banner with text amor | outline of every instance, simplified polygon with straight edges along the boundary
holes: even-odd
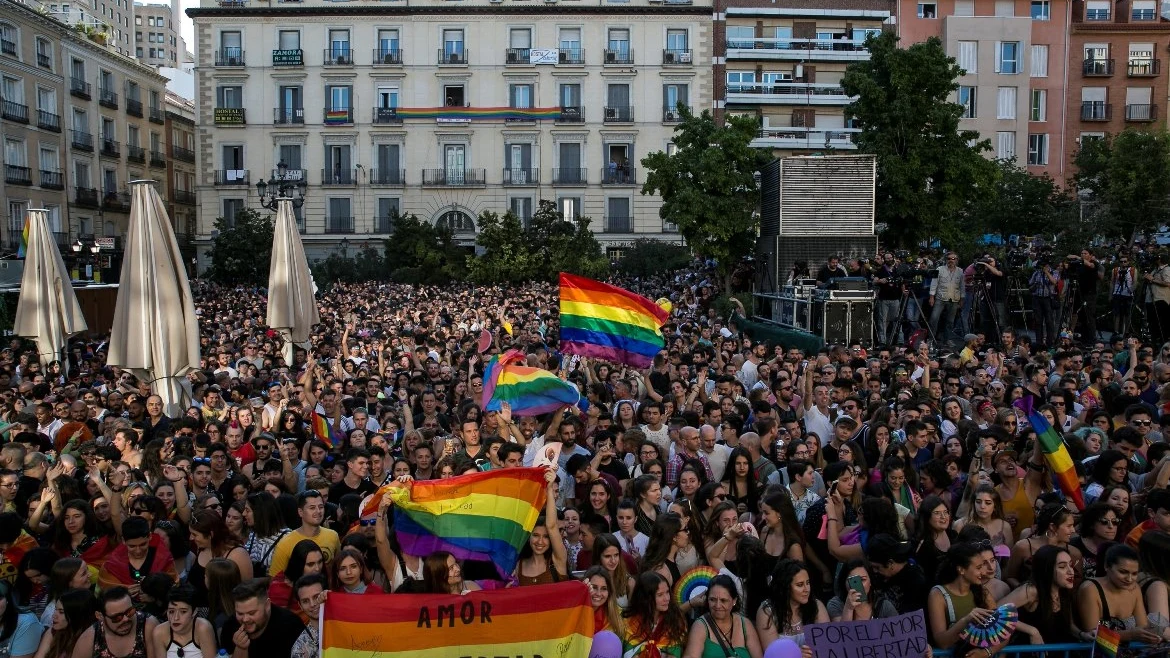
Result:
[[[816,658],[924,658],[928,645],[923,611],[919,610],[895,617],[862,621],[836,622],[805,626],[805,640]]]

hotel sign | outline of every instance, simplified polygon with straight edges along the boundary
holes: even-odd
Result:
[[[214,108],[214,123],[217,125],[246,125],[244,108]]]
[[[273,66],[303,66],[303,50],[297,49],[293,50],[272,50],[272,60]]]

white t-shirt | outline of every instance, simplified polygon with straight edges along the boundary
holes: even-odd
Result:
[[[815,433],[819,439],[821,447],[827,445],[832,438],[833,434],[833,424],[831,416],[834,412],[830,406],[829,415],[822,413],[815,404],[805,411],[804,416],[806,433]]]
[[[711,468],[714,481],[718,482],[722,480],[732,449],[728,446],[724,444],[716,443],[712,451],[708,452],[700,449],[701,453],[706,456],[707,461]]]

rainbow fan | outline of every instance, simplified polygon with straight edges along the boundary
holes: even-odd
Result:
[[[676,601],[680,606],[694,598],[706,592],[712,580],[720,572],[709,566],[698,566],[684,573],[675,584],[673,593]]]
[[[1013,633],[1018,623],[1018,612],[1015,605],[1009,603],[1002,606],[993,611],[990,619],[983,624],[973,620],[960,634],[960,638],[964,640],[976,648],[986,648],[1005,643]]]

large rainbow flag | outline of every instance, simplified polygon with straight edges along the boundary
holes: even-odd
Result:
[[[514,414],[535,415],[552,412],[565,407],[579,404],[582,399],[577,389],[571,384],[560,379],[557,375],[544,369],[527,366],[525,354],[517,350],[512,350],[494,358],[485,366],[482,403],[484,411],[499,411],[502,402],[508,402]]]
[[[310,412],[309,418],[310,430],[315,438],[325,443],[332,448],[337,446],[338,442],[326,418],[322,416],[314,410]]]
[[[594,624],[588,589],[582,582],[568,581],[539,587],[539,591],[523,588],[471,592],[465,595],[396,594],[375,596],[331,593],[321,609],[321,658],[460,658],[468,656],[539,656],[563,658],[587,658],[590,654]]]
[[[648,299],[614,286],[571,274],[560,273],[560,348],[562,352],[623,363],[638,368],[648,367],[665,343],[660,329],[670,317],[667,311]]]
[[[1085,506],[1076,470],[1070,455],[1061,437],[1052,427],[1044,416],[1032,409],[1030,396],[1015,401],[1014,406],[1024,412],[1030,425],[1035,431],[1041,448],[1057,485],[1065,496],[1074,502],[1078,509],[1083,511]]]
[[[415,481],[409,485],[393,482],[384,486],[368,498],[362,510],[363,517],[376,512],[383,495],[391,496],[394,507],[394,528],[402,550],[409,555],[426,556],[440,549],[451,553],[459,560],[493,561],[501,578],[510,578],[515,568],[520,550],[528,538],[546,502],[545,471],[541,467],[493,470],[441,480]]]
[[[535,108],[489,107],[447,107],[425,108],[396,108],[396,115],[401,118],[480,120],[516,120],[523,121],[550,120],[559,118],[561,113],[561,107]]]

